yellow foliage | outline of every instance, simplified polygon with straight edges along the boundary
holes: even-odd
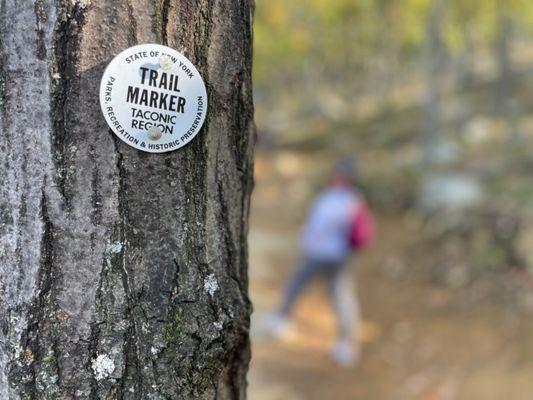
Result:
[[[443,1],[442,20],[442,36],[449,55],[464,52],[467,41],[481,51],[491,51],[500,28],[502,15],[512,19],[514,26],[525,31],[533,31],[533,1],[529,0],[256,0],[255,37],[255,75],[257,83],[271,81],[273,72],[283,77],[293,76],[297,79],[302,76],[302,69],[311,64],[335,74],[339,71],[354,71],[358,69],[367,69],[383,56],[384,49],[393,47],[406,61],[418,59],[424,50],[427,37],[430,9],[437,1]]]

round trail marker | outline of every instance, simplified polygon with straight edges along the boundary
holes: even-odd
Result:
[[[153,153],[161,153],[175,150],[187,144],[198,134],[204,122],[207,110],[207,94],[204,82],[194,65],[182,54],[171,48],[156,44],[142,44],[127,49],[116,56],[110,63],[103,74],[100,87],[100,105],[107,123],[114,133],[127,144],[142,151]]]

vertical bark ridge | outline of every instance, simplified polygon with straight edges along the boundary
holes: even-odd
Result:
[[[46,56],[50,53],[51,38],[55,19],[55,8],[51,1],[23,2],[4,0],[1,4],[2,45],[0,50],[2,83],[2,114],[0,144],[2,186],[0,190],[0,201],[2,213],[0,232],[0,316],[2,329],[0,333],[0,398],[10,399],[23,396],[28,386],[41,379],[33,364],[37,350],[34,340],[34,304],[44,299],[48,285],[40,269],[47,261],[49,254],[48,240],[51,234],[48,216],[46,177],[52,167],[50,156],[49,134],[51,126],[48,116],[49,106],[49,63]]]
[[[51,221],[48,208],[49,204],[44,188],[44,184],[42,191],[40,217],[44,226],[40,244],[41,258],[40,267],[38,272],[37,293],[29,308],[27,325],[21,335],[21,345],[20,362],[13,364],[10,373],[12,381],[18,384],[18,390],[22,398],[41,398],[46,395],[51,396],[56,395],[60,392],[55,378],[59,373],[59,367],[57,363],[56,338],[48,334],[61,315],[49,314],[53,307],[53,295],[54,283],[57,278],[57,271],[54,267],[54,227]]]
[[[130,26],[129,31],[130,41],[128,42],[132,45],[138,43],[137,32],[138,29],[137,24],[137,20],[131,0],[127,0],[128,13],[129,17]]]

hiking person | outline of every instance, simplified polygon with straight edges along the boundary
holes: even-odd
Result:
[[[350,256],[368,244],[373,236],[373,220],[361,196],[355,187],[355,169],[351,160],[345,159],[335,165],[329,178],[327,186],[317,197],[313,203],[302,231],[300,240],[301,256],[295,274],[287,287],[281,307],[269,320],[267,329],[271,334],[279,336],[288,328],[292,309],[296,301],[311,279],[317,277],[327,281],[329,288],[329,293],[337,319],[339,335],[336,343],[331,351],[332,358],[338,363],[344,366],[351,366],[357,363],[359,356],[359,350],[355,336],[359,307],[351,273],[347,265]]]

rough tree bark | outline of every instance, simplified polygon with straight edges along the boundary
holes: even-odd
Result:
[[[245,397],[245,377],[249,356],[248,330],[250,306],[247,294],[247,219],[252,178],[253,115],[251,89],[251,22],[252,0],[1,0],[0,97],[1,107],[0,146],[0,399],[236,399]],[[107,127],[98,105],[99,81],[105,67],[114,55],[135,43],[164,43],[185,54],[197,67],[207,84],[209,109],[204,128],[189,145],[172,153],[150,154],[137,151],[116,138]]]

